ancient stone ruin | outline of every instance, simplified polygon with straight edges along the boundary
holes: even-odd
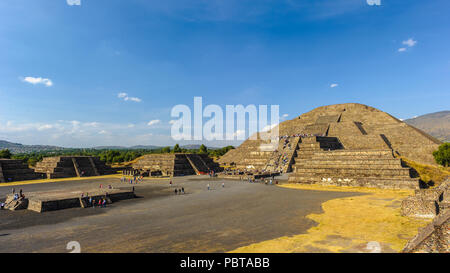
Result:
[[[216,172],[220,170],[219,165],[212,160],[207,154],[183,154],[153,154],[145,155],[139,159],[132,166],[134,170],[138,170],[139,172],[150,176],[154,175],[171,176],[178,176],[200,174],[206,174],[212,171]]]
[[[15,194],[8,194],[5,203],[5,208],[13,211],[25,209],[41,213],[48,211],[60,210],[64,209],[80,207],[85,208],[92,206],[93,204],[97,204],[98,200],[105,199],[108,204],[121,200],[136,198],[133,190],[115,189],[110,189],[91,189],[86,192],[78,191],[64,191],[34,192],[26,193],[25,197],[20,197]],[[89,200],[93,201],[90,204]]]
[[[438,148],[440,141],[384,112],[362,104],[348,103],[319,107],[294,119],[280,123],[279,127],[279,142],[275,150],[268,150],[269,140],[258,139],[254,140],[249,139],[236,149],[230,151],[219,160],[220,164],[234,165],[236,169],[255,173],[274,172],[292,172],[289,176],[289,183],[314,183],[345,186],[358,186],[388,188],[419,188],[419,179],[411,177],[409,168],[403,166],[401,160],[394,156],[400,155],[418,162],[429,164],[435,164],[431,153]]]
[[[20,160],[4,159],[0,159],[0,183],[6,182],[10,182],[36,179],[42,177],[38,174],[37,174],[24,163]]]
[[[402,203],[402,215],[411,217],[430,218],[434,218],[430,224],[419,230],[418,234],[410,241],[409,241],[402,252],[413,253],[421,252],[428,253],[450,253],[450,211],[449,207],[450,201],[450,179],[448,179],[436,188],[416,190],[415,195],[405,199]]]
[[[56,157],[46,157],[41,161],[37,163],[34,172],[44,174],[48,179],[59,178],[75,177],[94,176],[105,175],[114,173],[115,172],[102,161],[98,157],[86,156],[58,156]]]

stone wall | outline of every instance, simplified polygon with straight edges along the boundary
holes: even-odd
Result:
[[[441,183],[438,187],[430,189],[416,190],[415,195],[405,199],[402,203],[402,215],[413,217],[421,217],[434,218],[432,223],[419,230],[418,234],[405,246],[403,252],[413,253],[414,252],[439,253],[447,253],[450,251],[449,247],[450,239],[450,211],[449,209],[450,177],[445,182]]]
[[[420,229],[418,234],[410,241],[407,244],[403,250],[403,252],[408,253],[450,253],[450,246],[449,248],[450,241],[450,211],[448,210],[443,213],[439,214],[432,222],[424,228]]]
[[[448,209],[450,202],[449,194],[450,192],[450,178],[437,187],[429,189],[419,189],[415,191],[415,195],[403,200],[401,208],[402,210],[402,215],[406,216],[424,218],[432,218],[439,214],[439,213]]]
[[[178,176],[200,174],[205,174],[211,171],[220,171],[219,165],[212,160],[207,154],[151,154],[143,156],[132,165],[133,169],[138,171],[143,174],[159,173],[164,176]]]
[[[41,161],[37,163],[35,168],[35,172],[45,176],[50,179],[57,178],[75,177],[88,176],[92,176],[105,175],[114,173],[113,169],[107,165],[97,157],[85,156],[60,156],[56,157],[46,157]]]
[[[41,178],[41,175],[37,174],[31,169],[22,161],[20,160],[4,159],[0,159],[0,183],[36,179]]]

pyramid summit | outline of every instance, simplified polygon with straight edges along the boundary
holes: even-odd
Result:
[[[267,172],[292,172],[289,179],[292,182],[300,182],[335,181],[345,181],[355,184],[364,177],[366,181],[381,178],[387,180],[395,179],[410,182],[409,169],[402,167],[401,162],[394,155],[402,156],[426,164],[435,164],[431,153],[439,147],[440,141],[418,129],[405,123],[385,112],[366,105],[355,103],[346,103],[319,107],[295,118],[279,124],[279,139],[278,148],[274,151],[268,151],[263,148],[267,141],[246,139],[237,149],[230,151],[220,159],[220,163],[235,165],[237,169]]]

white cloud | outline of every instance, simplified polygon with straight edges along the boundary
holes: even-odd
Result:
[[[405,52],[407,49],[407,47],[413,47],[417,44],[417,41],[411,38],[409,38],[409,39],[402,42],[402,44],[406,46],[406,47],[402,47],[398,49],[398,52]]]
[[[338,84],[336,83],[334,83],[329,86],[332,88],[334,88],[338,86]]]
[[[76,6],[81,6],[81,0],[66,0],[67,4],[71,6],[78,5]]]
[[[129,101],[140,102],[142,101],[140,98],[134,97],[129,97],[125,98],[126,101],[131,100]]]
[[[282,118],[286,118],[290,115],[287,114],[284,114],[283,113]]]
[[[45,86],[50,87],[54,84],[53,83],[50,79],[39,77],[32,77],[28,76],[23,78],[23,81],[34,85],[40,84],[44,84]]]
[[[416,45],[417,41],[412,39],[412,38],[409,39],[402,42],[402,44],[409,46],[407,47],[412,47]]]
[[[151,120],[150,123],[149,121],[147,125],[150,126],[155,125],[161,122],[160,120]]]
[[[50,124],[43,124],[45,125],[38,126],[37,129],[38,130],[40,131],[47,130],[54,128],[54,126]]]
[[[171,120],[170,119],[169,124],[173,124],[177,121],[175,120]]]
[[[125,100],[123,101],[129,101],[140,102],[143,101],[139,98],[135,97],[129,97],[127,93],[123,92],[117,94],[118,98]]]

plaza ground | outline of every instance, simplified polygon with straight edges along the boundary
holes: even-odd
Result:
[[[369,192],[341,189],[333,189],[323,190],[323,187],[300,189],[290,186],[274,186],[230,180],[212,179],[208,177],[189,176],[175,178],[172,188],[167,179],[146,179],[135,187],[138,198],[117,202],[105,208],[76,208],[39,214],[31,211],[0,211],[0,252],[66,252],[67,242],[76,241],[80,243],[82,252],[228,252],[232,251],[245,252],[334,252],[357,251],[368,252],[362,247],[354,247],[363,244],[372,238],[359,238],[358,234],[338,233],[341,225],[345,230],[345,214],[350,212],[344,208],[342,217],[335,224],[331,219],[336,218],[336,212],[331,207],[352,205],[348,200],[371,197],[382,199]],[[131,188],[129,184],[121,183],[117,175],[103,178],[70,179],[53,183],[43,183],[0,187],[0,197],[6,196],[15,187],[16,191],[23,189],[24,193],[37,191],[64,190],[80,190],[97,189],[100,184],[123,188]],[[409,230],[392,236],[396,237],[382,240],[383,251],[388,252],[398,251],[398,246],[414,235],[410,230],[423,223],[416,223],[400,215]],[[186,195],[174,195],[174,189],[183,187],[186,191]],[[378,218],[370,225],[385,225],[383,219]],[[385,196],[384,201],[399,207],[398,203]],[[352,225],[359,225],[366,220],[351,219]],[[326,240],[329,244],[314,243]],[[391,193],[401,196],[407,193]],[[207,184],[211,185],[211,190],[207,190]],[[293,244],[287,244],[286,239],[290,240]],[[380,235],[374,239],[379,239],[385,235]],[[375,205],[384,207],[384,203]]]

